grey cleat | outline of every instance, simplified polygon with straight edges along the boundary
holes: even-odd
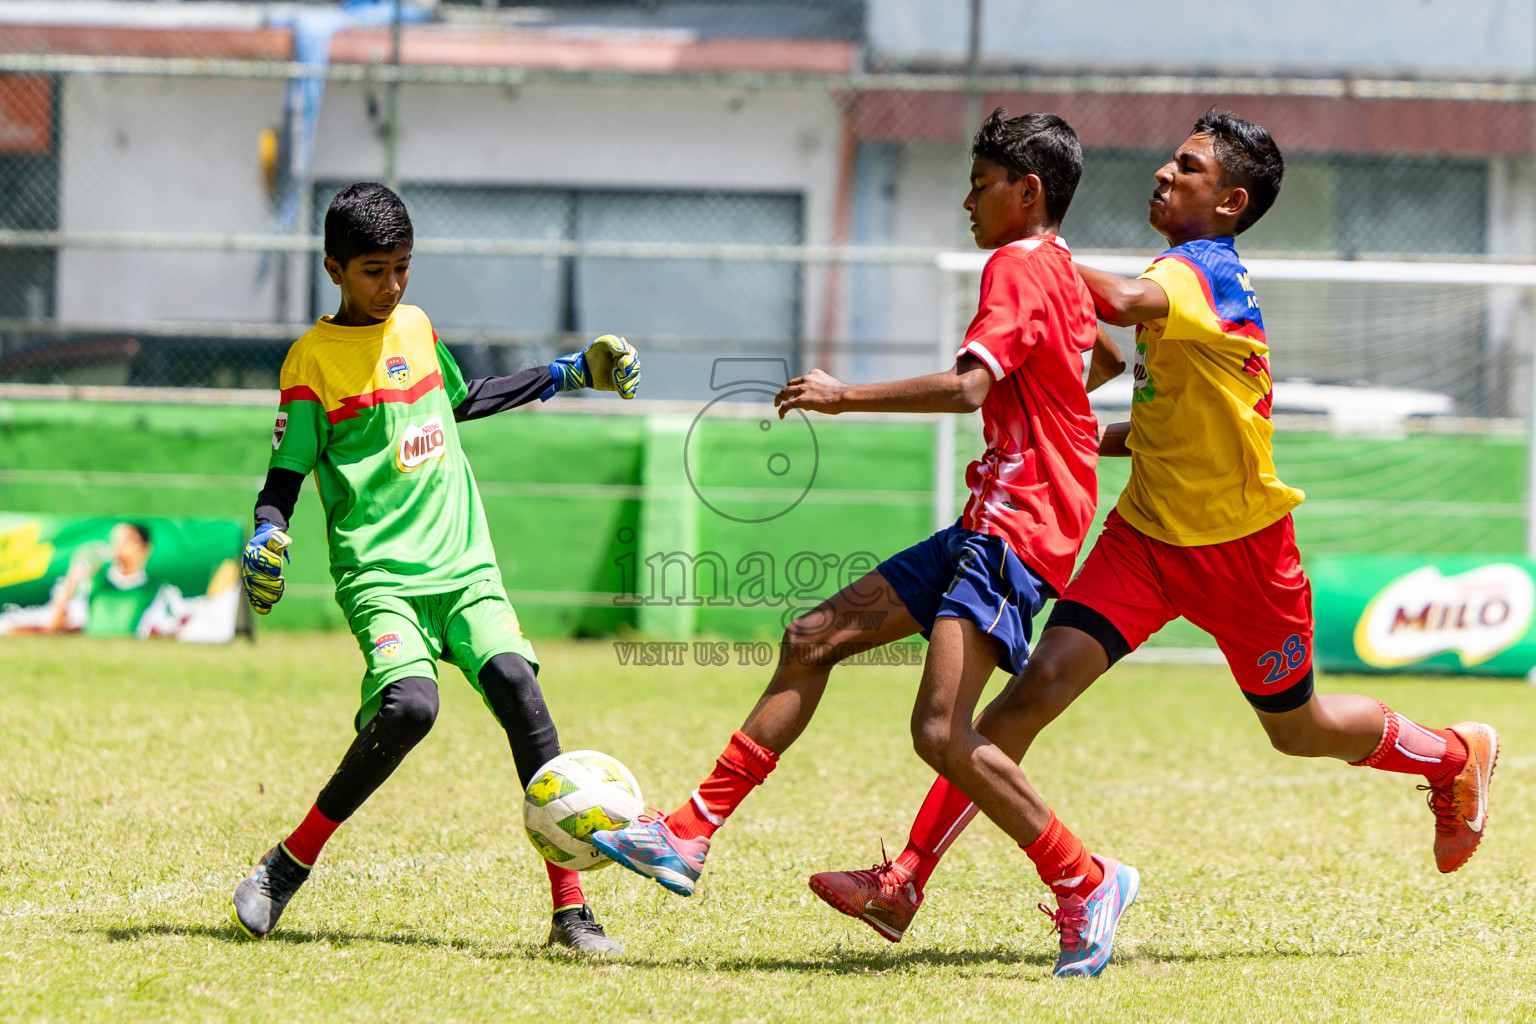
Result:
[[[237,885],[233,895],[234,919],[240,928],[253,938],[262,938],[274,928],[289,901],[310,874],[310,869],[301,866],[279,843],[263,856],[251,874]]]
[[[557,911],[553,916],[547,945],[566,947],[577,953],[601,956],[617,956],[623,953],[623,946],[607,936],[601,925],[597,923],[589,907],[584,905]]]

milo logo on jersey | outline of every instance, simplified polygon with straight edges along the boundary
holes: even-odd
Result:
[[[403,355],[387,355],[385,366],[387,374],[390,380],[401,387],[408,383],[410,376],[409,364]]]
[[[410,472],[430,461],[441,459],[446,448],[446,436],[441,416],[434,416],[418,427],[413,424],[406,427],[397,451],[397,465],[402,472]]]

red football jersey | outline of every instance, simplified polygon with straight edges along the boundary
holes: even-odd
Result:
[[[995,380],[981,408],[987,451],[967,468],[966,481],[972,493],[961,520],[966,529],[1003,538],[1016,555],[1059,593],[1065,590],[1096,509],[1097,425],[1083,383],[1083,354],[1094,345],[1097,328],[1092,297],[1074,269],[1068,247],[1057,236],[1048,234],[1018,240],[995,251],[982,272],[979,308],[969,327],[960,354],[971,354],[985,363]]]

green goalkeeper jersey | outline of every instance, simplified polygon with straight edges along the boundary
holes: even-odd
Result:
[[[331,567],[339,602],[345,610],[362,590],[382,586],[402,596],[452,592],[480,580],[501,581],[473,473],[459,444],[453,410],[467,395],[462,375],[420,308],[400,304],[388,320],[370,327],[342,327],[323,317],[290,348],[282,368],[280,405],[273,434],[270,465],[315,476],[327,523]]]

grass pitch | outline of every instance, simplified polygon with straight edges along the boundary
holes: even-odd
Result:
[[[836,675],[816,721],[776,774],[719,836],[700,893],[686,901],[618,868],[589,873],[588,892],[601,920],[629,949],[623,962],[596,965],[544,951],[548,892],[519,822],[519,793],[504,739],[455,670],[444,668],[442,712],[435,730],[380,793],[339,832],[271,938],[249,942],[230,924],[230,891],[256,857],[302,816],[347,743],[361,659],[346,635],[283,635],[225,648],[40,639],[3,641],[0,658],[0,1018],[22,1020],[569,1020],[1324,1021],[1528,1020],[1536,1017],[1536,828],[1529,819],[1536,755],[1536,690],[1515,682],[1327,678],[1324,689],[1367,692],[1430,724],[1481,718],[1499,727],[1504,742],[1484,848],[1458,875],[1439,876],[1431,860],[1432,821],[1411,779],[1275,755],[1222,669],[1127,665],[1114,670],[1040,741],[1027,767],[1060,814],[1092,847],[1137,865],[1145,881],[1102,978],[1052,980],[1053,937],[1035,905],[1045,894],[1024,856],[983,819],[954,846],[905,942],[894,946],[815,900],[803,880],[817,870],[868,866],[884,841],[894,855],[930,778],[906,741],[914,668],[852,667]],[[653,803],[670,809],[695,785],[767,681],[764,669],[621,667],[609,644],[542,644],[543,680],[566,746],[605,749],[631,765]]]

